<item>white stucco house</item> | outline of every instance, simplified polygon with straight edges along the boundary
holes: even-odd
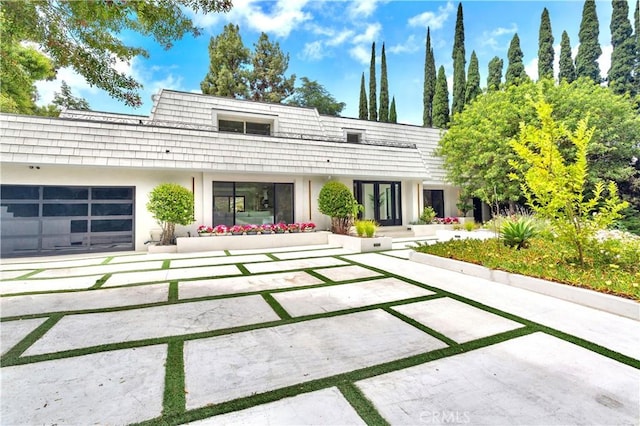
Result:
[[[264,103],[167,90],[155,94],[151,115],[141,116],[85,111],[64,111],[59,118],[0,114],[1,161],[1,236],[3,257],[113,250],[144,250],[152,230],[159,227],[146,209],[149,192],[158,184],[168,182],[181,184],[193,192],[195,203],[195,223],[180,232],[193,232],[200,225],[314,221],[321,228],[327,228],[330,220],[317,211],[317,196],[323,184],[331,179],[347,183],[365,209],[363,215],[376,220],[383,226],[404,226],[417,219],[425,204],[433,205],[440,216],[457,216],[458,189],[446,183],[440,159],[432,155],[440,136],[440,130],[408,125],[383,123],[319,115],[316,109]]]

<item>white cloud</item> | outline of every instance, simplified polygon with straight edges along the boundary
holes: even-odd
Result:
[[[389,48],[389,52],[396,54],[417,52],[421,47],[417,41],[415,35],[410,35],[404,43],[395,45]]]
[[[323,46],[323,41],[315,41],[313,42],[305,44],[301,57],[304,59],[315,61],[319,60],[325,57]]]
[[[494,50],[503,50],[508,47],[509,40],[497,40],[502,36],[515,34],[518,30],[517,24],[513,23],[512,22],[511,27],[507,28],[503,27],[498,27],[491,31],[484,31],[482,35],[482,39],[479,43],[483,46],[488,46]]]
[[[348,15],[352,18],[357,18],[362,19],[371,16],[376,9],[379,3],[383,2],[379,0],[351,0],[349,3]]]
[[[350,30],[344,30],[340,32],[331,36],[333,37],[326,41],[326,45],[334,47],[334,46],[338,46],[342,44],[354,35],[354,31]]]
[[[597,61],[599,65],[601,75],[604,79],[608,74],[609,70],[611,66],[611,56],[613,48],[611,45],[601,46],[602,51],[601,55]]]
[[[351,57],[363,64],[369,64],[371,55],[369,49],[362,45],[357,45],[349,50]]]
[[[538,78],[538,59],[539,58],[535,57],[529,63],[525,65],[525,71],[528,76],[533,80],[537,80]]]
[[[448,2],[445,7],[440,6],[437,13],[430,11],[424,12],[421,14],[411,17],[408,21],[409,26],[416,27],[421,27],[425,28],[429,27],[432,29],[437,29],[441,28],[448,18],[451,13],[454,9],[453,2]]]
[[[355,36],[352,41],[354,44],[365,43],[371,43],[376,40],[382,28],[380,23],[376,22],[374,23],[368,24],[364,32]]]
[[[222,20],[239,24],[241,28],[247,27],[259,32],[263,32],[280,37],[286,37],[301,24],[312,19],[312,14],[303,10],[310,0],[277,0],[273,2],[262,2],[255,0],[234,0],[233,7],[228,14],[215,13],[205,15],[188,12],[196,25],[210,29],[214,27]]]

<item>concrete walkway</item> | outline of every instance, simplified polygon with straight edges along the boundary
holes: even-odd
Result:
[[[184,424],[206,425],[393,424],[403,425],[430,424],[637,424],[640,420],[640,322],[531,292],[408,261],[406,243],[397,240],[389,253],[357,254],[326,246],[183,254],[117,253],[3,261],[0,271],[1,424]]]

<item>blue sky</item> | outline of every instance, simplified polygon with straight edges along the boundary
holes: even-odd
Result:
[[[149,49],[150,59],[136,58],[129,64],[119,64],[120,68],[130,73],[143,83],[142,107],[134,109],[112,99],[104,92],[88,86],[82,77],[67,69],[60,70],[56,81],[39,83],[40,103],[49,103],[63,78],[70,85],[74,93],[87,99],[94,110],[148,115],[151,108],[151,96],[161,88],[199,92],[200,82],[207,72],[209,61],[207,48],[210,37],[219,34],[228,22],[238,23],[244,44],[252,49],[261,32],[268,33],[270,40],[279,42],[282,51],[291,55],[287,75],[305,76],[320,83],[338,100],[347,104],[342,116],[357,117],[361,75],[364,71],[368,89],[371,43],[375,40],[377,49],[377,77],[378,85],[381,47],[385,42],[390,94],[396,98],[398,122],[422,125],[422,93],[427,25],[431,28],[436,66],[444,65],[450,84],[452,79],[452,46],[458,2],[413,0],[409,1],[352,0],[348,1],[290,0],[259,1],[248,0],[233,0],[234,8],[229,14],[191,15],[204,32],[197,38],[188,37],[175,43],[171,50],[166,51],[149,40],[129,34],[121,36],[128,42]],[[540,16],[545,6],[549,11],[554,38],[558,53],[562,31],[567,30],[575,56],[584,1],[463,1],[466,57],[468,63],[472,50],[478,55],[483,87],[486,83],[487,66],[490,59],[497,55],[506,62],[508,46],[515,31],[520,37],[526,70],[532,78],[537,78],[537,48]],[[600,64],[602,74],[606,75],[610,62],[610,33],[611,1],[596,1],[600,30],[600,41],[603,51]],[[637,0],[628,0],[631,18]]]

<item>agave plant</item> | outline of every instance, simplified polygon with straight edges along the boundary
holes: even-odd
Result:
[[[532,219],[521,217],[516,220],[506,220],[501,227],[501,237],[506,245],[510,247],[514,247],[518,250],[526,248],[530,245],[530,240],[537,235],[538,231]]]

